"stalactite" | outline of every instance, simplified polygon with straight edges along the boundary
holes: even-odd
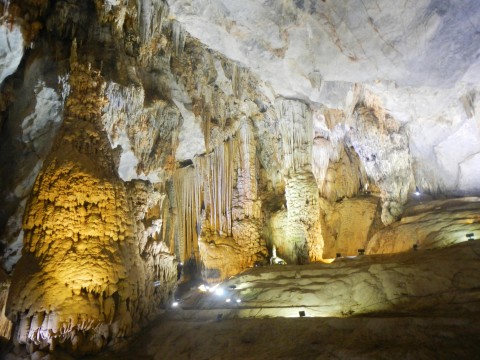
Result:
[[[307,106],[299,101],[287,100],[282,100],[276,101],[276,107],[279,120],[279,127],[282,143],[281,141],[284,157],[284,170],[296,172],[300,170],[311,166],[312,156],[313,134],[312,114],[307,110]]]
[[[237,65],[237,64],[234,63],[233,65],[232,74],[232,86],[233,92],[236,97],[240,97],[241,89],[240,90],[241,70]]]
[[[177,213],[177,229],[178,251],[181,261],[189,260],[192,256],[197,257],[199,256],[195,252],[197,248],[198,239],[197,226],[197,205],[195,202],[195,172],[192,166],[189,167],[178,169],[174,175],[173,179],[174,183],[175,198]]]
[[[234,161],[234,153],[235,139],[230,139],[214,148],[213,152],[207,155],[205,160],[207,182],[206,187],[208,187],[209,197],[209,202],[211,207],[210,212],[210,227],[212,231],[222,236],[232,236],[232,219],[231,212],[233,183]]]
[[[139,9],[138,24],[140,30],[141,38],[143,42],[148,42],[152,37],[156,33],[160,33],[163,25],[169,14],[168,7],[164,1],[137,0],[137,8]]]
[[[177,56],[181,55],[184,49],[185,45],[185,31],[181,23],[174,21],[172,24],[172,41],[173,45],[174,55]]]
[[[238,150],[240,163],[239,168],[242,180],[241,183],[236,185],[242,187],[241,191],[243,196],[251,201],[256,197],[257,191],[256,175],[254,172],[256,167],[252,166],[252,162],[255,157],[254,151],[255,147],[251,147],[253,139],[249,122],[245,119],[240,126],[238,133],[239,137],[239,146]],[[249,200],[244,205],[244,214],[249,217],[255,216],[254,212],[253,205]]]
[[[186,260],[193,256],[198,259],[198,240],[202,230],[202,212],[205,208],[205,203],[209,206],[208,229],[210,233],[228,237],[232,237],[232,202],[236,140],[230,139],[216,147],[210,154],[198,157],[193,160],[194,166],[178,169],[173,176],[173,184],[177,221],[176,234],[178,253],[182,261]]]

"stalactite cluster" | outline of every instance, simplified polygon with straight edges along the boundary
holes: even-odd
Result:
[[[236,135],[213,149],[211,153],[194,158],[192,165],[177,170],[173,177],[174,198],[177,223],[177,249],[183,261],[193,258],[202,261],[205,268],[210,269],[225,266],[216,260],[225,244],[235,252],[237,259],[229,258],[228,262],[237,264],[227,272],[223,269],[221,278],[250,265],[266,256],[266,250],[261,238],[261,204],[257,195],[257,178],[258,168],[255,157],[255,145],[249,123],[244,120]],[[213,245],[203,251],[200,243]]]
[[[282,151],[284,159],[283,168],[285,172],[296,172],[307,168],[311,169],[312,156],[313,129],[311,112],[307,110],[307,106],[301,102],[289,100],[277,100],[276,105],[279,124],[279,132],[281,136]]]

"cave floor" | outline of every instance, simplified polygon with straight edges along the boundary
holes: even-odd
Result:
[[[125,359],[301,359],[471,359],[478,358],[480,351],[480,316],[473,316],[469,318],[431,318],[426,315],[421,317],[406,316],[338,318],[283,318],[204,320],[176,320],[161,318],[136,338],[127,348],[92,358],[96,360]]]
[[[199,293],[196,287],[179,299],[179,308],[170,308],[130,342],[90,359],[100,360],[119,359],[364,359],[473,359],[480,357],[480,241],[459,243],[448,248],[379,256],[365,256],[337,261],[330,265],[318,264],[303,266],[277,266],[251,269],[221,284],[223,295]],[[300,317],[299,311],[305,311],[305,317]]]

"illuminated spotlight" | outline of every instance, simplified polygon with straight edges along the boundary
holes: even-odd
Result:
[[[178,307],[179,303],[176,301],[172,303],[172,307]]]
[[[230,297],[229,299],[228,297],[225,301],[228,303],[232,302],[231,301]]]
[[[468,233],[470,234],[466,234],[467,240],[470,241],[474,240],[474,233]]]
[[[416,196],[420,196],[421,194],[420,190],[419,189],[417,185],[414,195],[415,193]]]
[[[237,303],[241,303],[241,299],[237,299],[236,301]]]
[[[306,316],[305,311],[299,311],[299,316],[301,317],[305,317]]]
[[[224,292],[223,288],[219,288],[221,287],[217,288],[215,291],[215,294],[218,296],[220,296],[224,294]]]
[[[335,262],[335,258],[322,258],[324,259],[319,259],[319,262],[326,264],[329,264],[333,262],[334,260]]]
[[[208,289],[208,287],[203,284],[201,284],[198,288],[198,290],[202,292],[206,292]]]

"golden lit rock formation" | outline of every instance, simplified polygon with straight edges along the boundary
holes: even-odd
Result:
[[[7,340],[11,338],[12,326],[12,322],[6,317],[5,312],[5,308],[9,291],[9,287],[10,283],[7,275],[2,271],[0,271],[0,341]]]
[[[97,351],[113,339],[125,336],[139,330],[139,325],[158,311],[158,305],[169,298],[175,285],[176,269],[174,258],[168,254],[161,256],[161,246],[140,244],[136,220],[142,221],[147,209],[147,201],[139,208],[142,198],[135,184],[130,192],[115,172],[110,147],[104,131],[100,128],[101,110],[105,101],[103,95],[104,83],[99,73],[87,65],[76,63],[74,48],[72,54],[71,91],[68,98],[64,122],[54,148],[36,181],[26,212],[23,228],[25,232],[23,254],[14,271],[8,306],[9,316],[17,319],[16,337],[19,342],[43,348],[47,345],[52,349],[58,345],[79,353]],[[145,253],[158,256],[156,260],[144,261]],[[162,283],[163,291],[154,291],[155,281]],[[129,192],[135,201],[129,201]]]

